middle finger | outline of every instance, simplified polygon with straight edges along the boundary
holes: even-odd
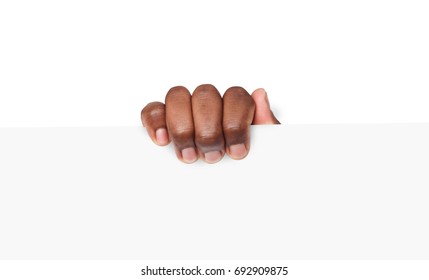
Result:
[[[215,163],[222,159],[225,153],[224,144],[224,140],[222,124],[223,106],[222,99],[218,90],[213,85],[205,84],[197,87],[192,95],[192,108],[195,131],[195,143],[200,157],[208,163]]]

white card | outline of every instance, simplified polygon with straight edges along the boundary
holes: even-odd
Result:
[[[159,147],[154,145],[141,127],[29,128],[0,128],[0,258],[7,259],[415,259],[429,258],[429,227],[427,222],[429,186],[429,124],[357,124],[353,125],[307,125],[253,126],[251,151],[247,158],[238,162],[225,157],[221,162],[211,165],[200,162],[189,165],[177,161],[172,147]]]

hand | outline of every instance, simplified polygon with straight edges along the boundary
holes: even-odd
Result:
[[[185,87],[179,86],[171,88],[168,92],[165,99],[165,105],[160,102],[151,102],[144,107],[141,113],[142,122],[154,143],[158,145],[163,146],[173,142],[178,159],[186,163],[194,163],[199,157],[208,163],[214,163],[220,161],[226,152],[232,159],[242,159],[247,156],[250,148],[250,124],[280,124],[271,111],[267,95],[264,89],[257,89],[251,95],[241,87],[232,87],[227,90],[222,98],[218,90],[213,85],[205,84],[197,87],[192,95]]]

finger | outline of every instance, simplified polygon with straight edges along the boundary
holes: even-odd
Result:
[[[222,99],[217,89],[212,85],[207,84],[205,85],[201,85],[197,87],[192,95],[192,108],[195,131],[195,143],[200,157],[208,163],[214,163],[220,161],[224,155],[225,152],[224,147],[224,139],[222,125]]]
[[[256,90],[252,93],[252,97],[254,101],[256,106],[255,113],[252,124],[280,124],[280,123],[271,111],[269,102],[267,94],[265,90],[261,88]]]
[[[227,154],[234,159],[241,159],[247,156],[250,148],[250,126],[253,119],[255,108],[255,104],[252,98],[244,88],[240,87],[232,87],[226,91],[223,97],[223,128]]]
[[[165,105],[160,102],[151,102],[145,106],[141,112],[141,118],[143,126],[146,127],[148,133],[153,142],[158,145],[163,146],[167,145],[170,141],[166,127],[165,110]]]
[[[168,133],[175,146],[176,154],[179,159],[186,163],[191,163],[197,160],[198,158],[194,142],[194,129],[191,102],[191,96],[188,90],[185,87],[179,86],[170,89],[166,96],[165,102],[166,114],[166,121]]]

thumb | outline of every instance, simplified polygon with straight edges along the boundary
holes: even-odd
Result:
[[[251,95],[255,103],[256,107],[254,116],[252,124],[280,124],[280,123],[276,118],[272,112],[270,108],[270,106],[267,94],[265,90],[261,88],[259,88],[254,91]]]

